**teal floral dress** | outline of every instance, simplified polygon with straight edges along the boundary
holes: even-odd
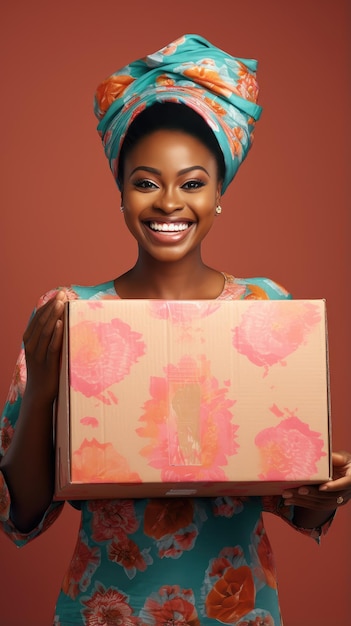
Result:
[[[277,515],[293,526],[293,508],[285,506],[280,496],[242,497],[98,500],[70,502],[81,511],[81,522],[78,539],[71,563],[63,581],[53,620],[56,626],[82,625],[89,626],[107,625],[142,626],[212,626],[219,624],[242,626],[277,626],[282,624],[278,600],[276,573],[271,549],[262,520],[263,510]],[[237,279],[225,274],[225,286],[218,299],[285,299],[291,297],[280,286],[265,278]],[[1,455],[5,454],[11,443],[26,382],[25,356],[22,348],[1,420]],[[37,528],[27,534],[19,533],[10,520],[10,496],[3,476],[0,471],[0,522],[4,530],[20,547],[47,529],[61,513],[63,503],[54,501]],[[69,299],[89,299],[118,298],[113,281],[90,287],[73,286],[66,290]],[[325,524],[322,528],[299,531],[318,540],[330,524]],[[40,299],[39,307],[55,294],[53,290]]]

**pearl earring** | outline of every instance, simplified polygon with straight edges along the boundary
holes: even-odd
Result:
[[[216,215],[220,215],[222,211],[222,207],[219,205],[218,204],[215,210]]]
[[[125,206],[121,205],[120,210],[123,214],[124,211],[124,207]]]

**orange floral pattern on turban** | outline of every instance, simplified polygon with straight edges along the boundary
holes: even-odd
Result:
[[[257,62],[252,59],[238,59],[216,47],[199,35],[185,35],[154,53],[133,62],[119,70],[100,84],[95,95],[95,113],[99,121],[98,128],[113,175],[117,177],[119,152],[128,128],[135,117],[146,107],[158,102],[172,101],[191,107],[206,121],[214,133],[224,156],[225,174],[222,190],[222,194],[233,178],[252,145],[254,127],[261,114],[261,107],[257,104],[258,88],[256,77]]]

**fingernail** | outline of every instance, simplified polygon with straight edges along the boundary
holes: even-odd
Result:
[[[308,495],[309,493],[309,489],[305,487],[302,487],[298,489],[298,493],[301,495]]]

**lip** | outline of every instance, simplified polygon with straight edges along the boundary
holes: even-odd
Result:
[[[194,222],[188,219],[166,220],[157,218],[159,219],[152,219],[143,221],[143,225],[147,234],[148,238],[157,243],[168,244],[177,243],[183,241],[189,234],[193,230]],[[188,226],[186,229],[177,231],[169,230],[164,231],[151,229],[149,225],[150,223],[167,224],[169,228],[171,225],[182,224],[187,224]]]

